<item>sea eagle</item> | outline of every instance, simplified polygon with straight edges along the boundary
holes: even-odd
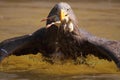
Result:
[[[42,20],[42,21],[46,21],[46,26],[36,31],[31,34],[26,35],[2,41],[0,44],[0,60],[2,60],[7,56],[12,55],[10,54],[19,55],[32,54],[36,54],[39,52],[43,54],[43,55],[47,57],[51,57],[54,54],[59,54],[59,56],[64,55],[64,58],[69,58],[76,59],[77,57],[82,55],[84,57],[89,54],[92,54],[96,56],[101,59],[101,58],[106,59],[110,61],[113,60],[119,69],[120,67],[120,42],[118,41],[113,41],[102,38],[97,37],[93,35],[86,31],[79,28],[78,22],[74,13],[69,4],[68,4],[64,2],[60,2],[53,7],[49,14],[47,18]]]

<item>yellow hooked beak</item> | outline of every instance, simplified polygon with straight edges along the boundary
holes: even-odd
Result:
[[[61,9],[60,12],[60,21],[64,20],[66,18],[67,14],[65,11],[66,10]]]
[[[69,18],[69,17],[66,11],[62,9],[60,9],[59,14],[59,16],[57,15],[52,16],[46,19],[40,20],[43,21],[50,19],[54,19],[55,21],[56,22],[52,22],[52,23],[47,25],[46,27],[48,28],[52,26],[50,25],[54,25],[53,24],[59,27],[63,21],[68,22]]]

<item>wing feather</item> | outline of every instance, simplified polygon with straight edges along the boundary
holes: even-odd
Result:
[[[112,41],[102,38],[97,37],[93,35],[92,35],[89,33],[85,31],[80,29],[80,33],[83,37],[84,41],[84,48],[83,46],[84,50],[83,48],[85,54],[90,54],[90,53],[100,58],[106,59],[109,60],[113,60],[120,69],[120,42],[118,41]]]
[[[11,54],[18,55],[32,54],[36,54],[40,49],[41,43],[42,42],[45,30],[46,29],[42,28],[38,30],[32,34],[28,35],[26,35],[22,36],[9,39],[5,40],[0,43],[0,60],[4,59],[5,57],[11,55]]]

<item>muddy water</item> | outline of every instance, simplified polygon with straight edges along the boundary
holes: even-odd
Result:
[[[30,33],[38,29],[39,28],[38,25],[42,25],[42,23],[40,23],[40,19],[46,17],[51,7],[56,3],[48,3],[52,5],[46,6],[45,6],[43,2],[43,5],[40,1],[40,3],[7,3],[0,2],[0,41],[16,36],[17,36]],[[77,16],[80,21],[79,24],[80,24],[86,29],[94,34],[99,36],[104,37],[111,39],[120,40],[120,3],[106,3],[102,2],[104,3],[71,3],[71,5],[74,9]],[[0,80],[120,80],[120,74],[99,74],[81,75],[70,75],[72,76],[66,75],[68,74],[62,76],[56,75],[52,75],[36,73],[32,73],[31,71],[25,72],[11,72],[11,74],[8,70],[8,73],[2,72],[0,72]],[[20,13],[22,12],[23,14]],[[22,28],[23,27],[25,28]]]
[[[120,80],[120,76],[117,74],[97,74],[83,75],[79,75],[65,76],[51,75],[37,74],[29,72],[25,72],[13,73],[6,73],[0,72],[0,80]]]

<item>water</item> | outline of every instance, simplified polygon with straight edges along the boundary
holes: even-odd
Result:
[[[52,5],[44,5],[47,3],[41,3],[35,2],[37,3],[6,3],[0,2],[0,41],[16,36],[17,36],[30,33],[33,32],[39,28],[40,28],[39,25],[43,25],[43,23],[40,23],[40,19],[41,19],[47,16],[49,11],[55,3],[48,3]],[[79,24],[80,24],[89,31],[90,31],[96,35],[103,37],[105,37],[111,39],[120,40],[120,14],[120,3],[112,3],[110,4],[106,3],[102,2],[104,3],[71,3],[72,8],[74,8],[76,14],[79,20]],[[0,72],[0,80],[120,80],[120,74],[99,74],[81,75],[51,75],[34,72],[28,71],[26,72]],[[23,27],[25,28],[22,28]]]
[[[49,75],[39,74],[28,72],[24,72],[12,73],[8,73],[0,72],[0,80],[120,80],[120,75],[116,74],[97,74],[83,75],[78,75],[64,76],[66,75],[62,76],[54,75]]]

